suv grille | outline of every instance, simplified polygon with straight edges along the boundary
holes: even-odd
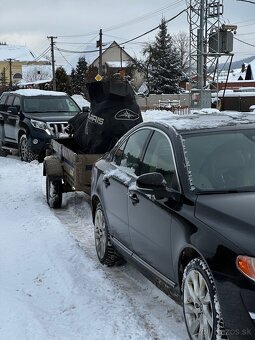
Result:
[[[55,137],[63,137],[68,136],[68,133],[66,131],[66,127],[68,126],[68,122],[57,122],[51,123],[53,122],[48,122],[47,125],[49,126],[52,133]]]

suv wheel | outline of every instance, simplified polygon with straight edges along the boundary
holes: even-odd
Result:
[[[38,159],[38,155],[36,154],[29,148],[26,135],[24,134],[23,134],[20,139],[19,144],[19,152],[21,160],[26,162],[30,162]]]
[[[99,260],[102,264],[106,264],[108,266],[112,266],[118,262],[121,261],[121,257],[116,251],[113,247],[110,241],[107,223],[106,222],[103,210],[100,203],[97,206],[94,219],[94,228],[95,244],[97,255]]]
[[[210,340],[223,339],[223,323],[220,311],[214,280],[206,262],[199,258],[192,259],[185,269],[183,277],[182,288],[182,293],[184,317],[190,339],[202,340],[205,339]]]

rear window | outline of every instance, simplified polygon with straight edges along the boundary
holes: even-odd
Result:
[[[23,102],[23,106],[24,112],[31,113],[45,113],[52,112],[61,113],[61,115],[68,115],[72,116],[77,113],[81,111],[80,110],[76,103],[70,98],[66,96],[35,96],[31,97],[24,97]]]

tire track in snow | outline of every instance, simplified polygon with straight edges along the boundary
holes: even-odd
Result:
[[[157,340],[170,340],[168,339],[183,340],[188,339],[182,313],[182,308],[169,298],[157,288],[133,266],[127,263],[123,266],[110,268],[100,264],[97,258],[94,243],[94,237],[92,219],[90,208],[90,201],[89,196],[81,192],[76,192],[72,193],[65,193],[63,196],[63,203],[62,208],[58,210],[54,210],[55,214],[66,227],[86,255],[95,262],[96,268],[103,271],[107,279],[118,289],[120,297],[124,294],[143,328],[150,334],[150,339]]]

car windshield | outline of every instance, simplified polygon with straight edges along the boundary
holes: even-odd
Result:
[[[76,103],[73,100],[66,96],[34,96],[32,97],[25,97],[24,100],[24,112],[31,113],[41,113],[54,112],[58,112],[62,115],[69,115],[73,116],[74,114],[79,112],[80,110]]]
[[[255,191],[255,129],[247,129],[247,130],[215,132],[212,131],[207,133],[183,135],[183,144],[187,167],[189,171],[189,178],[192,189],[201,193],[206,192],[218,192]]]

